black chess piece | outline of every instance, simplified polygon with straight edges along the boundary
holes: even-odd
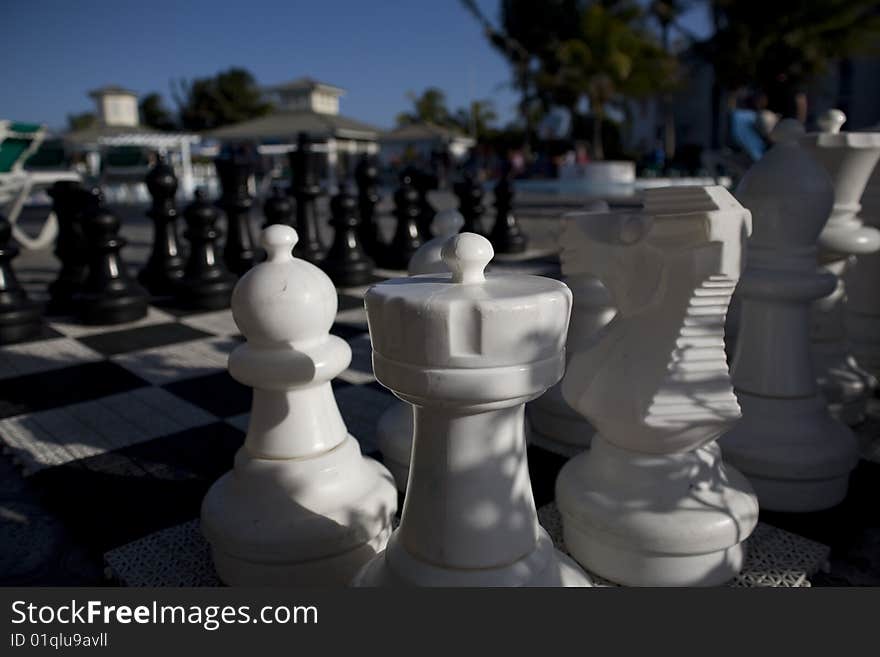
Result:
[[[359,162],[354,171],[355,180],[358,188],[358,208],[360,219],[358,227],[358,233],[361,245],[368,256],[377,261],[381,259],[383,244],[375,214],[375,209],[381,198],[379,191],[379,173],[378,168],[372,158],[364,156]]]
[[[291,199],[280,186],[276,185],[273,188],[273,192],[267,199],[264,204],[263,209],[265,220],[262,227],[265,228],[270,225],[279,224],[295,227],[293,220],[294,210],[293,203]]]
[[[116,324],[134,321],[147,315],[148,304],[147,293],[129,275],[121,253],[126,241],[119,236],[120,220],[105,208],[100,190],[96,188],[89,192],[88,204],[81,219],[89,256],[89,271],[81,291],[74,299],[78,319],[85,324]]]
[[[482,202],[483,198],[483,190],[481,185],[475,181],[469,173],[465,173],[460,181],[456,182],[453,187],[459,202],[459,210],[464,220],[461,232],[471,232],[483,235],[482,216],[485,210]]]
[[[82,215],[89,202],[90,194],[78,181],[69,180],[54,183],[48,192],[53,202],[53,208],[58,224],[58,234],[55,244],[54,252],[61,264],[57,277],[48,287],[50,298],[47,308],[47,313],[53,315],[65,315],[74,313],[73,299],[81,290],[88,274],[88,250],[81,223]]]
[[[343,184],[330,202],[331,222],[335,230],[334,240],[320,266],[336,285],[342,287],[350,287],[364,285],[371,281],[374,262],[364,251],[359,241],[358,228],[360,220],[356,211],[357,205],[355,199],[350,192],[347,185]]]
[[[527,240],[512,211],[513,200],[515,193],[510,168],[508,164],[503,170],[502,174],[495,186],[494,193],[495,220],[489,236],[495,252],[506,254],[521,253],[526,250]]]
[[[236,279],[217,256],[217,243],[221,235],[220,231],[216,228],[218,213],[215,207],[207,201],[203,190],[196,191],[194,200],[184,210],[186,225],[184,236],[189,242],[190,249],[183,276],[178,285],[176,300],[182,308],[197,310],[219,310],[229,306]]]
[[[395,208],[394,212],[397,222],[395,233],[391,243],[386,251],[382,267],[395,270],[406,270],[413,254],[423,243],[417,222],[419,215],[419,195],[407,172],[402,172],[400,179],[400,185],[395,192],[394,197]]]
[[[185,263],[179,249],[177,227],[178,212],[175,201],[178,184],[173,168],[159,155],[155,164],[146,176],[146,186],[152,198],[152,205],[147,214],[153,221],[153,243],[151,253],[145,265],[139,273],[138,280],[153,296],[168,296],[173,294],[179,281],[182,277]]]
[[[418,200],[419,214],[417,222],[422,239],[426,241],[432,238],[431,224],[436,213],[435,209],[431,204],[428,198],[429,191],[437,188],[437,178],[424,171],[411,166],[406,169],[418,194]]]
[[[236,144],[225,148],[215,160],[215,164],[222,190],[220,205],[226,215],[227,225],[226,243],[223,254],[224,261],[228,269],[236,275],[241,276],[252,267],[256,259],[256,250],[250,223],[250,214],[253,202],[248,190],[248,182],[256,169],[256,153],[249,144]]]
[[[295,256],[313,263],[319,263],[324,255],[324,248],[320,240],[317,221],[316,200],[322,191],[317,179],[316,164],[316,155],[312,142],[306,133],[302,132],[298,134],[297,149],[289,153],[292,176],[292,194],[296,201],[296,228],[299,238],[293,252]]]
[[[12,228],[4,215],[0,214],[0,344],[7,344],[26,339],[38,334],[42,326],[41,317],[42,305],[29,299],[27,294],[18,281],[12,266],[12,261],[19,253],[19,249],[12,240]]]

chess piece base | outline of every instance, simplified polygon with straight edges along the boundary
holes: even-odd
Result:
[[[386,550],[376,557],[359,572],[352,582],[353,586],[368,587],[404,587],[409,586],[436,587],[589,587],[593,584],[572,559],[555,549],[549,536],[543,529],[539,528],[536,548],[532,553],[512,563],[494,568],[466,569],[453,569],[419,560],[404,549],[394,533],[389,541]]]
[[[397,504],[397,492],[386,470],[378,463],[362,456],[356,439],[348,436],[339,446],[312,458],[284,459],[263,459],[250,457],[244,446],[236,455],[235,469],[222,477],[211,487],[202,504],[201,526],[216,558],[215,566],[222,581],[230,585],[338,586],[346,585],[358,570],[384,547],[390,533],[390,517]]]
[[[201,281],[193,283],[182,281],[177,290],[180,305],[188,309],[199,310],[221,310],[230,306],[232,291],[236,282],[234,278],[230,276],[212,281]]]
[[[529,442],[554,452],[568,456],[573,456],[589,448],[595,429],[588,421],[570,407],[562,396],[561,385],[557,384],[549,389],[545,394],[528,404],[526,408],[529,430]]]
[[[146,296],[139,295],[111,296],[95,296],[84,294],[74,299],[77,317],[82,323],[90,325],[111,325],[132,322],[147,316],[148,306]]]
[[[397,400],[380,416],[376,432],[379,449],[383,457],[383,463],[393,475],[398,491],[405,492],[408,478],[412,453],[413,435],[413,413],[412,406],[405,402]]]
[[[847,326],[851,345],[859,366],[875,377],[880,377],[880,316],[876,316],[858,313],[851,311],[847,318]]]
[[[725,459],[748,477],[757,493],[761,508],[771,511],[800,512],[816,511],[832,507],[841,502],[846,495],[850,471],[855,467],[858,456],[857,441],[851,430],[830,415],[822,398],[818,396],[796,399],[758,397],[738,391],[737,395],[743,414],[742,419],[719,440]]]
[[[569,551],[588,571],[620,584],[632,586],[710,586],[722,584],[736,576],[742,567],[744,554],[743,543],[757,524],[758,507],[756,498],[746,478],[722,462],[718,446],[714,442],[694,451],[661,455],[641,454],[618,448],[597,435],[589,451],[573,458],[561,469],[556,486],[556,499],[563,521],[564,540]]]
[[[27,300],[23,306],[6,310],[0,308],[0,344],[7,344],[27,339],[39,333],[42,327],[41,316],[41,308],[39,304]]]
[[[373,281],[372,274],[375,265],[370,261],[364,260],[351,263],[340,263],[336,266],[331,266],[329,257],[322,262],[322,268],[334,283],[337,287],[356,287],[368,284]]]
[[[831,414],[850,426],[863,422],[865,418],[867,400],[876,384],[876,380],[856,362],[855,358],[840,350],[841,343],[831,343],[819,345],[813,343],[813,355],[816,372],[820,373],[817,380],[820,390],[827,401]]]

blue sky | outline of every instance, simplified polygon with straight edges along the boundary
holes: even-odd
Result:
[[[507,86],[509,72],[505,61],[488,45],[476,23],[457,0],[249,0],[224,1],[114,0],[5,0],[4,5],[3,66],[0,118],[44,122],[53,127],[64,127],[67,114],[93,110],[87,91],[108,84],[118,84],[143,94],[157,90],[173,109],[168,80],[210,75],[234,65],[248,68],[262,84],[272,84],[307,75],[347,89],[340,108],[343,114],[384,127],[392,126],[396,114],[410,106],[405,93],[436,85],[446,92],[450,107],[458,108],[473,99],[492,98],[503,121],[514,117],[515,96]],[[700,34],[708,30],[705,12],[698,10],[686,17],[685,24]],[[479,3],[490,18],[497,17],[498,0],[483,0]]]

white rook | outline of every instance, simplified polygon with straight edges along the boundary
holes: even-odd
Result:
[[[730,382],[723,341],[724,318],[740,269],[741,254],[751,215],[722,187],[684,187],[647,190],[644,211],[608,213],[571,226],[563,238],[566,262],[600,279],[609,289],[618,313],[592,346],[573,355],[562,387],[565,399],[592,422],[597,431],[590,449],[568,461],[557,478],[556,495],[568,551],[590,572],[624,585],[647,586],[718,585],[736,576],[743,565],[743,543],[757,523],[758,504],[746,477],[724,464],[715,440],[741,416]]]
[[[378,463],[362,456],[357,441],[349,434],[336,404],[330,381],[349,365],[352,351],[344,339],[328,334],[337,312],[337,293],[329,278],[316,266],[291,256],[297,237],[295,230],[282,224],[265,228],[262,239],[269,258],[246,273],[236,285],[232,298],[233,317],[247,341],[229,355],[229,372],[234,378],[255,389],[246,441],[235,457],[234,468],[211,487],[202,504],[201,527],[211,546],[215,566],[221,579],[229,585],[327,586],[347,584],[358,569],[384,547],[391,530],[391,520],[396,511],[397,493],[390,473]]]
[[[389,541],[387,549],[364,568],[354,583],[365,586],[585,586],[590,581],[574,562],[557,551],[547,533],[539,526],[528,472],[524,432],[524,405],[559,380],[564,368],[564,347],[571,302],[570,290],[560,282],[532,275],[484,276],[484,269],[493,256],[491,244],[484,237],[464,232],[446,241],[441,254],[451,273],[390,280],[372,287],[365,297],[376,378],[414,408],[414,430],[411,469],[400,525]]]

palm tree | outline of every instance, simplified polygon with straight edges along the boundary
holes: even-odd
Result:
[[[406,95],[413,105],[413,111],[400,113],[396,118],[397,125],[406,125],[416,123],[429,123],[444,126],[451,124],[450,112],[447,107],[445,93],[436,87],[428,87],[420,95],[411,91]]]
[[[557,70],[543,70],[538,83],[557,98],[567,98],[572,110],[583,96],[588,98],[593,119],[593,157],[598,160],[605,159],[602,138],[602,126],[609,104],[630,97],[648,96],[671,87],[675,80],[675,60],[663,50],[639,24],[641,12],[637,5],[626,2],[592,2],[585,6],[580,16],[578,36],[559,43],[555,53],[558,63]]]
[[[476,100],[471,102],[467,108],[461,108],[456,112],[455,121],[458,126],[477,140],[480,141],[485,138],[489,134],[492,124],[496,121],[498,117],[491,100]]]

